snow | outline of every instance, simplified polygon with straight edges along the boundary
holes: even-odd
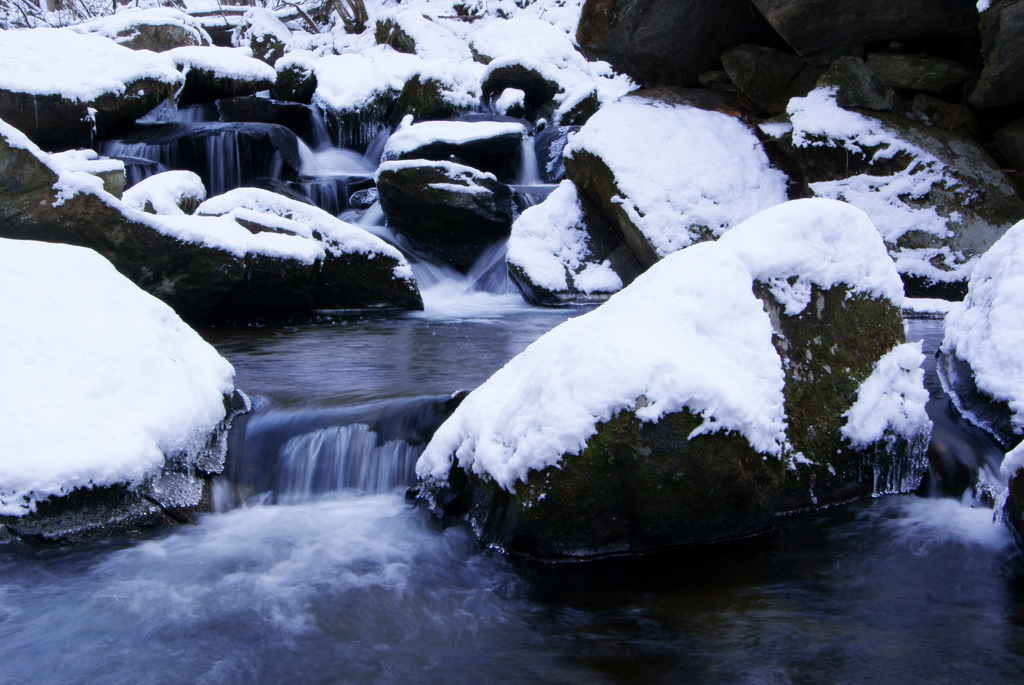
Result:
[[[514,88],[505,88],[494,103],[494,108],[499,114],[506,115],[510,109],[517,107],[521,108],[525,107],[525,92],[520,89]]]
[[[247,81],[258,81],[265,80],[273,83],[276,79],[276,72],[274,68],[253,57],[251,49],[213,46],[186,46],[170,50],[165,53],[177,66],[186,72],[191,69],[198,69],[212,72],[216,77]]]
[[[919,314],[927,314],[944,315],[950,310],[954,303],[947,300],[928,298],[905,298],[903,304],[903,310]]]
[[[948,217],[940,215],[934,207],[915,207],[907,201],[925,197],[936,186],[954,187],[959,183],[938,157],[903,139],[879,120],[840,108],[835,101],[835,88],[817,88],[803,98],[793,98],[787,107],[793,126],[793,144],[798,147],[818,146],[841,147],[862,156],[874,149],[869,161],[894,158],[898,154],[908,155],[913,160],[904,170],[894,174],[858,174],[844,179],[808,184],[816,196],[843,200],[866,211],[886,243],[891,246],[900,273],[919,276],[941,282],[961,280],[968,276],[973,265],[947,247],[916,249],[896,248],[897,241],[908,232],[915,231],[943,238],[950,236],[949,223],[961,221],[956,213]],[[941,261],[949,270],[936,268],[934,261]]]
[[[569,159],[582,150],[600,157],[614,174],[621,196],[614,199],[662,257],[693,243],[701,226],[717,237],[757,212],[787,200],[785,175],[772,168],[755,135],[736,119],[724,114],[637,97],[626,97],[599,110],[570,141],[564,153]]]
[[[197,208],[196,214],[202,216],[222,216],[240,220],[245,220],[287,232],[306,239],[337,256],[356,253],[372,256],[379,255],[390,257],[396,260],[395,277],[406,280],[412,280],[412,271],[407,261],[400,251],[380,238],[357,226],[343,221],[316,207],[269,191],[255,188],[239,188],[207,200]]]
[[[654,422],[685,407],[704,420],[692,436],[721,430],[736,431],[763,455],[786,458],[783,362],[772,344],[773,329],[765,309],[753,292],[754,279],[770,282],[797,276],[797,282],[829,287],[846,278],[851,291],[901,302],[901,283],[877,233],[860,211],[833,200],[801,200],[763,211],[715,242],[697,244],[667,256],[601,306],[550,331],[470,394],[435,434],[416,466],[419,477],[446,480],[453,457],[461,468],[492,479],[510,492],[533,471],[559,464],[563,455],[578,455],[599,425],[622,411],[633,411],[640,420]],[[845,434],[859,446],[881,438],[885,430],[912,436],[927,422],[920,345],[901,345],[879,360],[849,413]],[[577,219],[570,186],[563,182],[553,194],[552,207],[538,210],[528,223],[547,215],[563,226]],[[552,285],[556,267],[548,260]]]
[[[156,26],[167,25],[177,25],[185,29],[196,38],[198,43],[208,45],[212,44],[212,40],[199,21],[188,14],[177,9],[166,7],[140,8],[121,8],[114,14],[71,27],[76,31],[82,33],[90,33],[102,36],[120,43],[134,38],[138,33],[131,30],[142,25]]]
[[[80,247],[0,239],[0,352],[4,359],[0,408],[5,428],[0,433],[0,514],[19,516],[34,510],[37,501],[81,487],[137,482],[160,471],[166,456],[193,455],[224,416],[223,395],[233,390],[233,368],[165,305],[136,287],[96,253]]]
[[[432,144],[443,144],[456,146],[470,144],[504,136],[515,136],[521,139],[526,136],[526,129],[523,124],[511,122],[461,121],[430,121],[401,127],[387,140],[382,159],[388,161],[400,158]]]
[[[1009,452],[1007,452],[1000,466],[1000,472],[1003,477],[1007,479],[1011,478],[1015,473],[1024,467],[1024,441]]]
[[[146,78],[177,85],[184,79],[165,54],[131,50],[99,35],[82,34],[69,29],[40,28],[27,30],[9,30],[0,32],[0,89],[36,95],[57,94],[67,99],[90,102],[108,93],[123,95],[130,83]]]
[[[141,181],[123,192],[122,202],[138,211],[143,211],[148,203],[157,215],[182,215],[186,213],[179,206],[185,198],[200,202],[206,199],[207,191],[200,177],[193,172],[185,170],[174,170],[156,174]]]
[[[576,288],[585,293],[619,291],[623,286],[621,280],[607,263],[588,261],[589,251],[582,207],[573,182],[565,180],[542,203],[526,209],[514,222],[507,248],[507,262],[521,269],[533,284],[553,292],[563,292],[569,289],[568,272],[573,272],[572,280]]]
[[[498,181],[492,173],[480,171],[471,167],[453,162],[416,159],[410,160],[396,160],[384,162],[378,167],[375,177],[376,183],[382,173],[408,168],[417,168],[428,166],[442,170],[452,180],[460,183],[459,191],[467,192],[469,186],[473,186],[479,181]]]
[[[641,420],[652,421],[686,407],[705,420],[697,433],[725,430],[739,431],[760,452],[779,455],[783,439],[784,423],[782,366],[771,342],[772,329],[766,313],[752,293],[750,278],[742,262],[732,253],[711,243],[677,253],[655,265],[628,287],[592,312],[561,324],[527,348],[470,395],[437,432],[417,464],[418,476],[445,479],[454,453],[461,468],[490,476],[502,487],[510,491],[532,471],[559,463],[563,454],[579,454],[598,425],[622,411],[632,409]]]
[[[719,241],[734,250],[746,263],[754,279],[769,283],[773,295],[791,316],[800,314],[809,302],[811,283],[826,290],[838,284],[846,284],[851,292],[888,300],[900,307],[903,301],[903,284],[895,267],[868,216],[861,210],[838,201],[821,199],[802,199],[788,202],[760,212],[724,235]],[[787,281],[795,277],[795,286]]]
[[[871,375],[863,382],[858,390],[856,403],[843,416],[848,420],[841,430],[842,435],[856,447],[864,447],[883,439],[887,432],[912,440],[923,430],[927,430],[931,423],[925,410],[929,395],[923,384],[924,370],[920,367],[924,359],[921,341],[897,346],[877,361]]]
[[[971,366],[977,387],[998,401],[1006,402],[1013,415],[1012,423],[1016,433],[1024,432],[1024,348],[1020,345],[1024,336],[1024,220],[1013,226],[978,260],[970,280],[968,292],[963,302],[953,304],[945,319],[945,334],[940,350],[944,354],[954,354]]]
[[[52,161],[66,171],[95,174],[115,172],[124,172],[125,168],[124,162],[118,159],[102,158],[94,150],[86,149],[81,149],[49,154]]]

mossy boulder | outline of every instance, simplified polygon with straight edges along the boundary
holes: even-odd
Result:
[[[498,182],[493,176],[469,167],[452,163],[413,160],[387,162],[381,165],[376,178],[381,205],[390,227],[407,238],[417,247],[463,271],[468,271],[486,248],[509,235],[513,217],[512,191],[507,186]]]
[[[406,33],[394,18],[385,18],[376,22],[374,34],[375,41],[379,45],[386,45],[391,47],[396,51],[408,54],[416,54],[416,41],[407,33]]]
[[[181,11],[166,7],[146,9],[127,9],[116,14],[76,25],[72,29],[81,33],[91,33],[110,38],[122,46],[135,50],[148,50],[154,52],[163,52],[179,47],[212,45],[211,39],[198,20]]]
[[[410,115],[417,121],[450,119],[468,112],[468,107],[454,105],[446,95],[447,89],[442,82],[416,74],[405,83],[395,102],[390,118],[391,126],[397,126],[405,116]]]
[[[296,61],[288,64],[282,64],[277,67],[277,78],[271,89],[271,96],[276,99],[305,104],[310,104],[317,87],[317,79],[314,70],[309,66]]]

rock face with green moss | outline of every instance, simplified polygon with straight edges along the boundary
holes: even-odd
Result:
[[[376,180],[382,209],[386,215],[389,226],[409,239],[416,248],[424,250],[463,271],[468,271],[486,249],[509,235],[513,217],[512,191],[492,176],[466,166],[448,162],[430,162],[422,160],[389,161],[380,166]]]
[[[840,203],[812,200],[790,203],[756,215],[715,243],[696,245],[668,256],[594,312],[557,327],[473,392],[438,432],[420,460],[421,496],[438,515],[468,520],[484,543],[540,559],[577,559],[707,543],[755,534],[769,528],[777,515],[826,507],[869,496],[913,491],[924,475],[929,428],[919,346],[905,344],[899,277],[865,214]]]

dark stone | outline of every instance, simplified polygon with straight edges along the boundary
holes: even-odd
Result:
[[[425,162],[419,165],[385,164],[379,169],[377,182],[381,205],[390,226],[410,240],[417,247],[463,271],[468,271],[487,248],[509,235],[513,217],[512,191],[507,187],[469,167]],[[456,190],[460,185],[465,191]]]
[[[1024,169],[1024,118],[997,130],[994,135],[995,140],[1002,155],[1018,170]]]
[[[828,64],[838,56],[858,54],[864,44],[935,37],[976,38],[978,17],[975,0],[908,0],[896,3],[886,0],[752,0],[753,4],[789,45],[801,56],[814,64]]]
[[[565,162],[563,156],[563,152],[570,135],[579,130],[580,126],[548,126],[535,135],[535,147],[538,158],[539,173],[544,183],[552,184],[561,181],[565,176]]]
[[[692,0],[685,2],[670,0],[588,0],[583,6],[576,37],[581,50],[590,60],[607,60],[616,70],[627,74],[640,84],[647,86],[662,85],[695,86],[701,73],[720,67],[720,55],[724,50],[742,43],[773,44],[779,40],[746,0]]]
[[[196,30],[178,23],[154,24],[155,23],[140,23],[124,29],[117,34],[116,40],[119,44],[134,50],[149,50],[155,52],[162,52],[181,47],[210,45],[209,41]]]
[[[311,147],[316,147],[321,143],[318,139],[316,118],[319,114],[309,106],[300,103],[276,100],[258,97],[245,96],[236,98],[221,99],[216,102],[219,120],[223,122],[242,123],[260,123],[277,124],[288,128]]]
[[[883,111],[892,110],[894,99],[893,89],[885,85],[863,61],[855,57],[841,57],[835,61],[818,81],[818,86],[834,87],[836,91],[836,100],[841,108],[864,108]]]
[[[220,99],[251,95],[261,91],[268,90],[274,86],[276,80],[270,79],[250,79],[219,76],[214,72],[194,65],[185,71],[185,84],[177,97],[178,105],[207,102]]]
[[[1010,528],[1019,547],[1024,549],[1024,471],[1018,469],[1010,478],[1008,485],[1008,495],[1003,511],[1003,519]]]
[[[911,112],[921,122],[956,135],[968,138],[977,138],[981,136],[982,130],[977,118],[971,110],[966,105],[948,103],[932,96],[921,93],[914,97],[911,103]]]
[[[386,149],[384,156],[385,161],[398,159],[407,160],[419,159],[435,161],[451,161],[495,174],[502,178],[511,178],[514,165],[518,162],[525,130],[475,138],[458,143],[451,143],[443,141],[433,141],[412,149],[396,153]],[[475,121],[458,122],[467,131],[467,135],[479,126]]]
[[[535,110],[552,99],[560,91],[560,85],[548,79],[536,70],[520,64],[510,64],[489,71],[481,86],[482,94],[485,99],[492,99],[500,95],[505,89],[512,88],[522,90],[525,94],[525,102],[528,110]]]
[[[379,197],[376,187],[356,191],[349,198],[349,206],[354,209],[361,210],[367,209],[377,202]]]
[[[390,118],[391,126],[397,126],[406,115],[412,115],[416,121],[449,119],[467,112],[468,108],[455,106],[444,98],[445,87],[442,83],[433,79],[425,79],[421,81],[420,75],[416,74],[406,82],[395,103]]]
[[[317,81],[315,73],[310,69],[302,65],[294,64],[277,71],[277,78],[275,83],[271,88],[271,96],[276,99],[306,104],[310,104],[317,87]]]
[[[592,116],[596,113],[599,107],[599,99],[597,91],[592,91],[569,107],[564,108],[558,123],[562,126],[582,126]]]
[[[953,352],[941,352],[937,358],[937,369],[944,387],[955,400],[958,411],[971,422],[993,435],[1006,450],[1010,450],[1021,441],[1021,434],[1013,427],[1013,412],[1006,401],[996,399],[977,386],[971,366]]]
[[[968,100],[972,106],[985,108],[1009,106],[1024,103],[1024,0],[1006,0],[994,2],[992,7],[983,13],[981,18],[982,50],[984,57],[984,67],[976,85]]]
[[[797,94],[791,92],[790,85],[805,67],[805,63],[801,58],[766,47],[745,44],[728,49],[722,53],[721,60],[726,73],[739,90],[762,109],[772,115],[779,114],[785,111],[790,98]]]
[[[955,87],[978,76],[978,70],[969,65],[950,60],[924,55],[874,53],[867,56],[867,66],[876,74],[883,84],[896,90],[907,90],[922,91],[939,94],[953,91]]]
[[[391,18],[377,21],[374,34],[377,45],[387,45],[391,47],[396,51],[408,54],[416,54],[416,44],[414,39],[408,34]]]

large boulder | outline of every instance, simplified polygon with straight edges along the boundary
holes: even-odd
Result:
[[[772,115],[783,113],[791,97],[805,95],[813,87],[813,83],[805,83],[806,79],[800,77],[808,68],[807,64],[798,56],[763,46],[743,44],[724,51],[721,56],[722,65],[732,83],[747,97],[760,108]]]
[[[715,243],[692,246],[667,257],[597,309],[549,332],[469,395],[434,436],[417,465],[422,497],[437,513],[467,518],[484,542],[515,553],[546,559],[585,558],[712,542],[761,532],[781,513],[823,507],[865,496],[913,490],[923,476],[930,423],[925,415],[921,346],[905,344],[900,309],[902,284],[865,214],[835,201],[805,200],[776,207],[752,218]],[[810,390],[817,381],[837,396],[824,402]],[[855,332],[861,324],[872,340],[868,346]],[[817,340],[802,333],[783,337],[815,326]],[[819,367],[808,358],[823,354]]]
[[[932,56],[891,53],[874,53],[867,56],[866,64],[885,85],[897,90],[923,91],[940,94],[951,93],[962,97],[962,92],[956,93],[957,87],[978,76],[978,70],[968,64]]]
[[[38,145],[49,150],[92,147],[93,135],[109,136],[172,96],[184,79],[164,56],[145,51],[134,51],[99,35],[81,34],[68,29],[5,30],[0,36],[0,118],[23,131]]]
[[[411,280],[408,264],[386,243],[354,226],[344,230],[361,231],[359,243],[294,223],[279,222],[275,231],[256,230],[231,216],[191,216],[175,213],[155,215],[135,209],[102,190],[102,181],[90,175],[63,170],[19,132],[0,121],[0,236],[88,246],[109,259],[117,269],[145,290],[165,301],[185,318],[200,319],[339,306],[332,292],[323,292],[341,284],[333,274],[328,280],[324,267],[328,254],[362,252],[366,240],[378,245],[365,259],[394,258],[394,283],[386,283],[371,299],[345,306],[417,308],[418,303],[409,296],[407,281]],[[173,189],[162,195],[174,197]]]
[[[115,14],[79,24],[70,28],[78,32],[96,34],[113,40],[119,44],[134,50],[148,50],[154,52],[163,52],[179,47],[212,45],[212,40],[199,21],[186,13],[170,7],[143,8],[122,8]]]
[[[977,143],[958,135],[893,114],[846,110],[837,105],[831,89],[817,89],[805,98],[793,98],[788,109],[792,126],[779,140],[800,167],[813,195],[844,200],[866,211],[886,243],[909,290],[918,295],[943,296],[959,300],[975,262],[1012,224],[1024,217],[1024,204],[1001,169]]]
[[[185,84],[176,97],[178,104],[185,104],[214,101],[218,99],[249,95],[269,89],[274,85],[276,78],[275,68],[258,59],[254,59],[251,48],[233,48],[213,46],[178,47],[166,53],[185,77]]]
[[[644,86],[663,85],[694,86],[700,74],[710,69],[719,68],[722,50],[744,43],[766,43],[772,40],[771,31],[746,0],[676,2],[671,0],[588,0],[583,6],[576,37],[580,49],[590,58],[609,61],[616,70],[627,74]]]
[[[981,26],[984,67],[976,85],[968,100],[970,104],[979,107],[998,107],[1022,104],[1024,100],[1024,3],[1020,0],[1003,0],[997,2],[982,14]]]
[[[0,351],[7,365],[0,405],[6,424],[0,456],[0,530],[26,542],[72,542],[106,535],[130,533],[162,523],[181,521],[205,503],[210,476],[223,471],[229,427],[235,415],[248,406],[243,396],[233,396],[233,368],[165,305],[137,288],[95,252],[80,247],[0,239],[0,298],[4,303],[4,325],[0,335]]]
[[[285,47],[291,36],[291,32],[275,14],[269,10],[261,8],[254,8],[246,11],[241,23],[235,28],[232,37],[232,43],[238,47],[246,47],[250,49],[253,56],[273,67],[278,59],[285,55]]]
[[[513,224],[506,254],[509,275],[528,302],[540,305],[576,304],[603,301],[634,279],[643,270],[590,203],[579,196],[571,181],[563,181],[544,201],[523,211]]]
[[[1019,443],[1024,432],[1024,357],[1020,345],[1024,322],[1024,222],[1020,222],[1007,231],[976,263],[965,300],[954,305],[946,317],[944,338],[939,351],[938,371],[944,387],[960,411],[967,419],[991,433],[1008,449]]]
[[[786,177],[771,166],[755,135],[738,120],[728,115],[678,104],[656,94],[649,97],[641,95],[628,96],[599,110],[573,137],[564,152],[567,177],[595,205],[642,265],[648,266],[676,250],[717,237],[756,212],[786,200]]]
[[[419,159],[438,161],[452,161],[506,177],[511,177],[515,164],[519,159],[522,144],[526,134],[525,125],[516,122],[476,121],[435,121],[402,126],[387,140],[382,157],[383,161]]]
[[[387,161],[378,168],[376,179],[380,202],[389,226],[407,238],[415,247],[443,260],[464,272],[468,271],[487,248],[509,235],[513,218],[512,192],[507,186],[498,182],[493,175],[454,162],[433,162],[425,160]]]
[[[865,44],[926,38],[971,39],[977,36],[978,13],[975,0],[912,0],[896,3],[885,0],[752,0],[753,4],[789,45],[804,58],[818,64],[827,64],[837,57],[857,53]]]

